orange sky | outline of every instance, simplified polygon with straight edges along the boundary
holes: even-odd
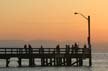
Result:
[[[108,15],[108,0],[0,0],[0,40],[10,40],[8,39],[15,40],[34,40],[38,39],[45,40],[69,40],[82,41],[86,42],[87,38],[87,20],[82,17],[79,15],[74,15],[73,13],[77,11],[78,12],[82,13],[86,16],[90,15],[91,17],[91,32],[92,42],[108,42],[108,37],[107,39],[108,33],[108,27],[107,29],[108,23],[108,19],[107,21]]]

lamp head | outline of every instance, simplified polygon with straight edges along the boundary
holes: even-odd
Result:
[[[80,14],[76,12],[75,12],[74,14]]]

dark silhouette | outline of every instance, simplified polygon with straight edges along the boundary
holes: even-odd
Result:
[[[85,43],[83,51],[84,56],[83,54],[83,56],[85,60],[85,55],[88,51]]]
[[[66,54],[69,54],[70,50],[70,46],[68,45],[66,45]]]
[[[28,53],[27,46],[25,43],[24,47],[26,55]]]
[[[79,48],[79,45],[76,43],[73,45],[72,46],[70,49],[70,45],[66,45],[66,48],[62,48],[61,46],[61,49],[59,44],[55,47],[57,48],[43,48],[42,44],[40,48],[32,48],[32,47],[29,43],[28,45],[28,49],[26,44],[25,43],[24,48],[0,48],[0,59],[6,59],[6,64],[7,68],[10,61],[9,59],[13,57],[17,57],[18,59],[19,68],[20,67],[22,67],[22,60],[20,59],[29,59],[29,67],[31,67],[35,66],[35,60],[33,59],[40,59],[41,61],[40,60],[41,64],[40,62],[41,65],[39,66],[83,66],[83,59],[89,59],[89,66],[91,66],[91,54],[90,50],[91,52],[90,48],[87,48],[85,44],[84,47],[85,48]]]
[[[32,54],[32,47],[29,43],[28,48],[29,46],[29,54]]]
[[[56,47],[56,51],[58,55],[60,52],[60,46],[59,43]]]
[[[78,49],[79,47],[77,43],[75,42],[74,46],[75,52],[76,53],[78,53]]]
[[[43,46],[41,44],[40,53],[41,54],[45,53],[44,52]]]

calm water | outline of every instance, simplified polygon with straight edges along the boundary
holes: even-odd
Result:
[[[3,64],[6,62],[4,60],[0,60],[0,67],[1,65],[0,71],[108,71],[108,53],[94,53],[92,57],[93,57],[93,61],[91,62],[93,62],[93,66],[91,67],[83,66],[85,67],[30,67],[32,68],[28,67],[24,67],[20,68],[14,67],[18,65],[17,62],[13,62],[13,64],[11,61],[10,66],[12,67],[6,68],[2,67],[6,64]]]

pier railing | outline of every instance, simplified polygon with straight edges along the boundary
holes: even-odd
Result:
[[[26,48],[27,49],[23,48],[0,48],[0,54],[30,54],[28,53],[37,54],[58,54],[56,53],[65,54],[77,54],[75,53],[80,54],[90,54],[90,49],[88,48],[76,48],[78,49],[71,48],[68,50],[65,49],[67,48],[60,48],[59,51],[59,53],[56,48],[30,48],[32,49]],[[68,51],[68,52],[67,53],[67,51]]]

